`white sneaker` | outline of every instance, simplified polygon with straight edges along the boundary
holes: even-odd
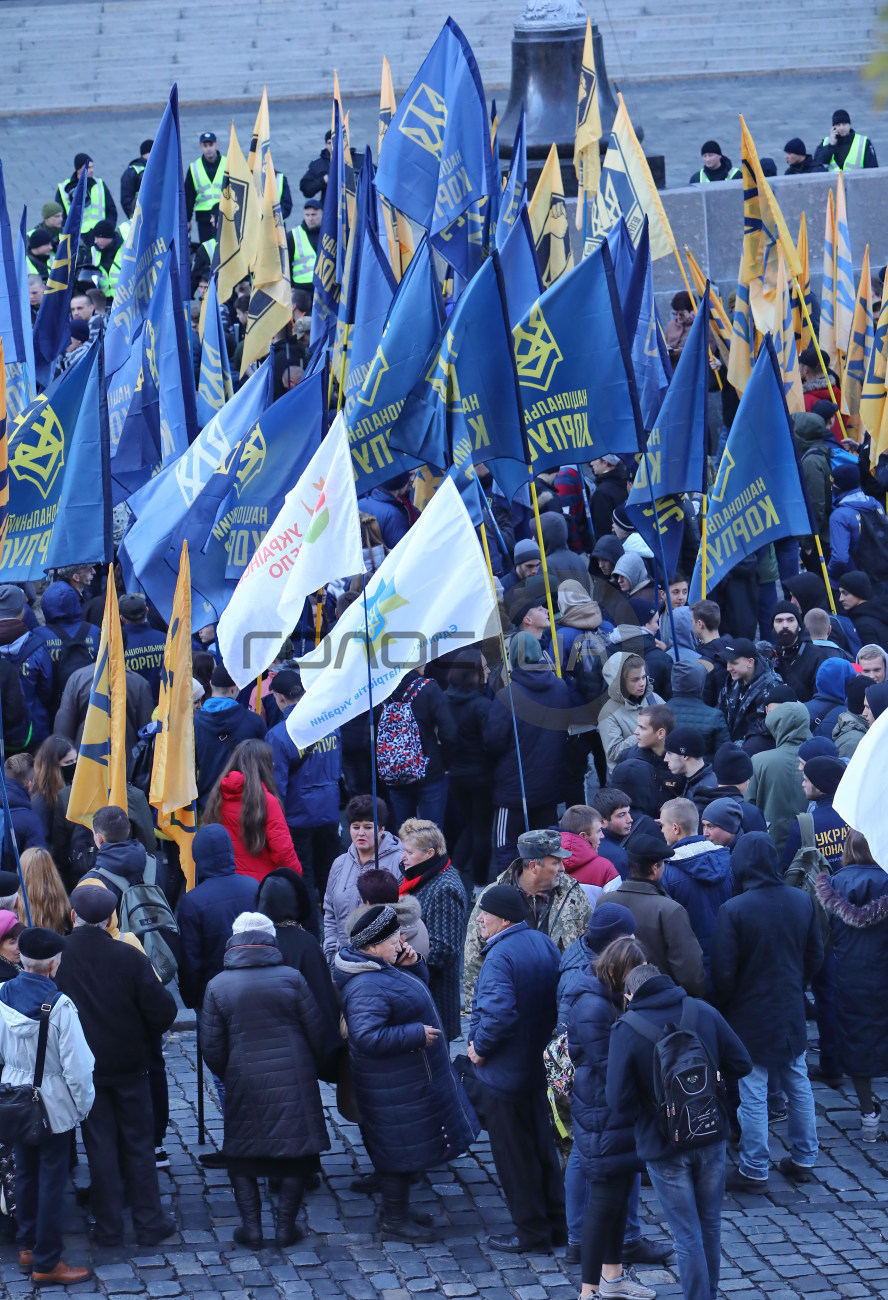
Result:
[[[861,1114],[861,1138],[864,1142],[875,1143],[879,1136],[881,1116],[881,1106],[875,1102],[876,1108],[874,1113],[869,1115],[865,1114]]]
[[[640,1283],[628,1273],[624,1271],[620,1277],[611,1281],[601,1278],[599,1288],[599,1297],[604,1300],[610,1297],[619,1297],[623,1300],[655,1300],[657,1294],[655,1290]]]

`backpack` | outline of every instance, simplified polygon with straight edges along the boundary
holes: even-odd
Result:
[[[888,521],[881,511],[861,511],[857,514],[860,531],[860,542],[855,560],[859,567],[863,568],[867,574],[874,582],[883,583],[888,582]]]
[[[832,951],[832,934],[829,918],[819,899],[816,888],[817,877],[822,873],[828,876],[832,875],[832,868],[824,856],[816,846],[813,815],[807,812],[796,815],[800,833],[800,847],[785,872],[785,884],[805,891],[813,901],[825,952]]]
[[[653,1079],[660,1131],[674,1151],[692,1150],[721,1138],[725,1117],[724,1082],[707,1049],[696,1031],[698,1012],[696,999],[685,997],[679,1026],[667,1025],[662,1029],[654,1028],[640,1013],[628,1010],[623,1017],[635,1030],[654,1044]]]
[[[428,758],[423,751],[419,728],[411,705],[428,680],[421,677],[410,685],[401,700],[383,706],[377,733],[377,767],[380,778],[389,786],[399,786],[421,781],[425,775],[428,764]]]
[[[149,855],[142,881],[131,885],[126,879],[100,867],[90,874],[107,879],[121,894],[118,912],[120,933],[131,933],[138,938],[162,984],[167,985],[177,973],[177,959],[168,938],[168,934],[178,935],[179,931],[177,923],[164,893],[156,883],[156,860]]]
[[[560,1029],[545,1047],[543,1055],[548,1091],[563,1099],[569,1098],[573,1088],[575,1068],[569,1054],[567,1042],[567,1029]]]
[[[86,638],[92,626],[86,622],[82,622],[76,633],[70,636],[59,627],[51,629],[61,642],[61,647],[54,663],[53,686],[54,710],[58,711],[67,680],[78,670],[94,664],[96,657],[93,647],[87,643]]]
[[[161,722],[152,721],[139,731],[137,743],[130,752],[130,768],[129,783],[141,791],[147,799],[149,796],[153,766],[155,741],[161,730]]]

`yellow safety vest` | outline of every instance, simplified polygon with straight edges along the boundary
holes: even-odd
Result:
[[[855,167],[863,168],[864,164],[864,159],[868,138],[864,135],[855,134],[849,152],[842,167],[832,158],[829,164],[829,171],[837,171]],[[825,137],[821,144],[826,147],[831,147],[829,137]]]
[[[294,251],[291,270],[291,278],[294,283],[304,284],[313,281],[315,264],[317,259],[317,253],[312,246],[306,231],[301,224],[293,229]]]
[[[278,197],[279,203],[282,202],[283,192],[284,174],[278,172],[277,179]]]
[[[81,225],[81,234],[85,234],[92,230],[98,222],[106,218],[105,187],[103,181],[94,177],[92,187],[87,189]],[[58,184],[59,199],[66,215],[70,210],[71,198],[64,188],[70,178],[66,178]]]
[[[125,241],[118,250],[110,267],[106,269],[101,266],[101,259],[102,251],[93,246],[90,250],[92,265],[99,269],[98,284],[97,286],[108,299],[113,298],[119,278],[122,264],[122,256],[125,245]]]
[[[730,179],[740,178],[742,174],[741,169],[735,166],[731,170],[725,178],[725,180]],[[699,174],[698,180],[702,183],[711,183],[711,179],[706,173],[705,168],[701,168]]]
[[[213,257],[217,246],[217,240],[214,238],[202,242],[200,246],[205,249],[211,266],[212,266]]]
[[[190,171],[196,194],[194,212],[210,211],[218,206],[220,202],[227,160],[226,156],[222,155],[213,180],[208,176],[202,155],[190,165]]]

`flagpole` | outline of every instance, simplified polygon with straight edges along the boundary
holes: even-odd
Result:
[[[707,600],[707,585],[708,579],[707,562],[708,529],[707,506],[708,492],[704,491],[702,501],[701,528],[702,564],[701,597]]]
[[[373,710],[371,650],[366,592],[366,567],[362,572],[362,598],[365,628],[365,647],[367,658],[371,772],[371,790],[374,832],[374,868],[379,871],[379,837],[377,791],[376,748],[375,725]]]
[[[263,679],[262,672],[257,676],[256,687],[255,713],[261,714],[262,707],[261,698],[261,690]]]
[[[0,707],[0,790],[4,815],[4,836],[8,836],[13,853],[28,926],[32,926],[32,921],[27,892],[23,876],[18,848],[14,833],[5,775],[5,763],[6,759],[2,707]]]
[[[673,250],[683,279],[695,313],[698,309],[696,299],[692,290],[686,274],[676,245],[673,245]],[[718,385],[720,391],[723,390],[723,384],[717,368],[714,373],[715,373]],[[715,359],[711,346],[708,349],[708,355],[711,360]]]
[[[645,473],[648,483],[658,543],[664,578],[664,589],[672,637],[672,642],[676,652],[676,657],[680,658],[673,612],[669,587],[670,577],[666,561],[656,502],[648,459],[648,452],[643,452]]]
[[[525,786],[514,702],[510,669],[494,580],[485,526],[482,520],[480,527],[482,543],[496,609],[500,648],[503,659],[504,672],[509,696],[509,705],[512,719],[522,803],[522,808],[526,833],[530,830]]]
[[[840,406],[840,401],[838,401],[829,376],[828,371],[813,325],[807,304],[803,295],[798,277],[794,277],[793,282],[795,286],[799,302],[811,333],[813,344],[827,385],[831,400],[837,408],[836,415],[838,419],[843,438],[847,439],[848,435],[842,417]]]

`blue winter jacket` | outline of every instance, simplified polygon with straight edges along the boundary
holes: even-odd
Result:
[[[550,938],[523,922],[511,925],[486,942],[482,951],[482,964],[475,986],[467,1038],[485,1064],[476,1066],[477,1077],[495,1093],[507,1098],[526,1094],[530,1089],[545,1089],[543,1052],[557,1024],[557,994],[560,953]]]
[[[817,671],[815,679],[815,696],[805,704],[809,714],[812,736],[832,737],[832,732],[838,720],[838,715],[846,710],[845,682],[856,674],[854,666],[843,658],[833,657],[823,661]]]
[[[186,1006],[200,1008],[208,982],[223,970],[227,942],[231,937],[233,920],[243,912],[254,910],[258,882],[255,878],[236,874],[233,846],[229,832],[221,825],[209,824],[200,828],[194,837],[193,848],[197,883],[192,890],[181,895],[177,913],[181,944],[178,974],[180,993]]]
[[[888,1019],[883,1011],[886,981],[888,977],[888,876],[879,865],[852,864],[838,870],[832,877],[820,876],[817,882],[818,896],[830,919],[835,958],[835,989],[842,1068],[851,1076],[882,1077],[888,1074]]]
[[[373,515],[377,520],[384,545],[390,550],[409,532],[411,521],[407,507],[382,486],[377,486],[368,494],[359,499],[359,508],[362,512]]]
[[[355,1095],[361,1118],[362,1135],[374,1167],[388,1173],[419,1173],[462,1154],[479,1133],[478,1121],[451,1064],[446,1036],[442,1033],[429,1047],[425,1043],[425,1025],[441,1028],[439,1017],[428,989],[428,972],[422,960],[409,969],[397,968],[349,946],[341,948],[334,961],[334,980],[339,989],[348,1032],[348,1046]]]
[[[68,582],[54,582],[46,589],[41,600],[41,608],[47,625],[38,629],[48,649],[53,665],[57,662],[63,643],[60,631],[70,637],[76,636],[82,625],[87,623],[81,640],[91,649],[94,658],[98,652],[100,636],[99,629],[88,623],[84,615],[84,606],[74,588]]]
[[[27,789],[18,782],[7,776],[6,784],[12,823],[19,855],[29,848],[48,848],[43,825],[39,816],[32,808],[31,799]],[[8,856],[4,842],[4,857]],[[15,870],[14,861],[9,868]]]
[[[684,837],[675,844],[673,857],[667,860],[661,884],[669,896],[683,905],[688,913],[691,926],[701,946],[708,984],[709,980],[711,942],[719,907],[734,894],[730,852],[727,848],[713,845],[701,835]]]
[[[165,643],[166,639],[164,635],[149,625],[147,621],[139,624],[126,624],[123,628],[123,638],[125,667],[129,670],[137,673],[146,680],[152,692],[153,700],[158,701]]]
[[[302,751],[292,740],[287,730],[286,720],[295,705],[285,710],[284,719],[267,732],[266,739],[272,750],[277,791],[288,825],[298,827],[314,827],[339,823],[339,781],[342,770],[342,749],[339,729]]]
[[[810,808],[813,819],[815,846],[823,854],[833,871],[837,871],[842,865],[844,848],[849,828],[846,822],[833,807],[831,797],[821,794]],[[795,818],[789,832],[781,861],[784,870],[788,867],[801,845],[801,836],[798,820]]]
[[[32,740],[34,746],[39,745],[50,734],[53,703],[53,668],[49,650],[45,644],[44,629],[28,630],[0,644],[0,655],[6,658],[19,673],[25,701],[29,709],[33,727]],[[4,625],[13,632],[24,626],[20,620],[3,620],[0,624],[0,639],[3,638]]]
[[[559,967],[559,976],[557,992],[557,1012],[559,1025],[563,1025],[566,1021],[568,1009],[575,989],[583,976],[589,971],[597,956],[592,948],[587,934],[581,934],[562,954]]]
[[[855,489],[850,492],[842,494],[835,503],[829,521],[829,530],[831,554],[827,571],[830,579],[834,584],[839,577],[847,571],[861,569],[867,571],[865,557],[859,555],[860,537],[860,514],[866,512],[881,514],[884,520],[885,513],[881,505],[861,489]]]
[[[543,664],[515,668],[512,673],[512,695],[515,704],[513,720],[508,689],[497,693],[488,715],[483,734],[485,749],[495,757],[493,769],[493,801],[497,807],[521,808],[522,800],[514,729],[516,721],[521,754],[533,754],[533,761],[522,765],[528,807],[559,802],[563,797],[565,770],[567,759],[567,726],[570,720],[572,699],[568,685]]]
[[[567,1014],[568,1051],[575,1068],[571,1102],[574,1138],[582,1172],[589,1181],[599,1182],[640,1168],[635,1142],[634,1115],[622,1109],[612,1110],[608,1107],[605,1093],[611,1029],[621,1009],[614,997],[587,967],[577,971],[566,1000]]]

